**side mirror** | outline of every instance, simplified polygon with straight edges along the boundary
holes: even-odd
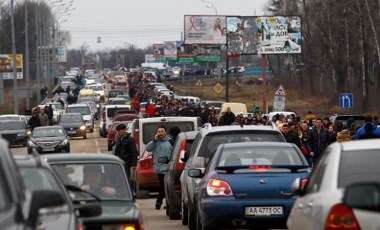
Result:
[[[102,214],[102,209],[100,204],[98,203],[87,203],[89,204],[84,204],[74,205],[74,209],[78,211],[79,213],[79,217],[89,217],[98,216]]]
[[[168,164],[169,160],[167,157],[159,157],[158,162],[164,164]]]
[[[47,208],[56,206],[60,206],[66,204],[65,200],[59,192],[50,190],[37,190],[33,192],[32,193],[31,202],[30,206],[30,210],[28,218],[28,222],[29,222],[31,226],[36,226],[40,209],[43,208]]]
[[[201,169],[190,169],[188,172],[188,176],[194,178],[202,178],[203,174]]]
[[[375,183],[370,182],[366,183],[357,183],[349,185],[345,190],[343,198],[343,203],[348,206],[352,208],[362,209],[364,210],[371,211],[380,212],[380,183]]]

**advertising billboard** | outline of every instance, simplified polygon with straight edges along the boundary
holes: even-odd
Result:
[[[13,65],[14,67],[13,59],[13,55],[11,54],[0,54],[0,74],[2,75],[3,79],[14,79],[13,74]],[[17,75],[17,79],[22,79],[23,77],[23,55],[21,54],[16,54],[16,65]]]
[[[180,62],[184,63],[197,62],[220,62],[221,60],[221,46],[217,45],[191,45],[185,44],[179,48],[181,52],[178,52],[177,61]]]
[[[226,44],[226,35],[227,31],[226,24],[226,16],[215,16],[193,15],[184,15],[184,32],[185,44]]]
[[[269,17],[257,17],[256,24],[258,36],[258,49],[259,53],[264,54],[293,54],[302,52],[302,48],[301,17],[299,16],[273,16]]]
[[[156,58],[160,57],[164,57],[164,44],[153,44],[153,56]]]
[[[174,62],[177,58],[177,41],[164,41],[164,54],[165,58],[167,61],[172,60],[174,60]]]
[[[227,34],[228,54],[239,54],[243,55],[258,54],[258,42],[256,21],[256,17],[250,16],[228,16],[226,20],[227,22]]]

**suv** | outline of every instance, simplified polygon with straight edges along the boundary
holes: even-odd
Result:
[[[50,220],[46,218],[42,218],[39,214],[39,209],[57,206],[64,205],[65,201],[61,194],[57,191],[47,190],[43,190],[31,191],[27,190],[20,174],[20,172],[8,148],[8,144],[4,139],[0,138],[0,208],[1,212],[0,219],[0,225],[2,230],[19,229],[37,229],[38,226],[47,226]]]
[[[91,111],[91,107],[87,104],[70,104],[66,109],[65,113],[81,113],[83,119],[86,124],[86,129],[91,131],[92,133],[94,130],[94,121],[93,116]]]
[[[182,194],[182,224],[189,224],[189,228],[193,229],[195,225],[195,211],[194,200],[200,179],[198,178],[192,178],[188,176],[188,170],[197,168],[204,171],[213,153],[220,144],[228,143],[247,142],[286,142],[286,141],[280,131],[270,126],[258,126],[254,125],[244,126],[226,126],[212,127],[209,123],[204,125],[195,138],[189,157],[183,159],[186,163],[184,170],[180,177]]]

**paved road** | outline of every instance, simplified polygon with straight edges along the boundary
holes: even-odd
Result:
[[[181,221],[179,220],[170,220],[165,214],[165,209],[155,210],[154,206],[155,204],[155,199],[153,195],[151,198],[138,200],[137,201],[140,205],[144,220],[145,224],[145,229],[148,230],[164,229],[167,230],[183,230],[187,229],[187,226],[182,226]],[[103,153],[110,154],[111,152],[107,150],[107,139],[99,137],[98,126],[99,122],[96,122],[95,129],[93,133],[87,133],[87,139],[77,138],[73,138],[70,140],[71,144],[71,152],[76,153]],[[16,155],[27,155],[27,147],[12,147],[11,152]]]

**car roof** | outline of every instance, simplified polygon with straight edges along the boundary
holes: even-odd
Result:
[[[44,155],[43,157],[50,163],[103,163],[118,163],[123,164],[123,161],[118,157],[114,155],[109,154],[87,153],[71,153],[69,154],[56,154]]]
[[[242,126],[238,125],[224,126],[211,126],[211,124],[207,124],[205,127],[205,125],[201,128],[200,132],[205,135],[209,133],[225,132],[242,131],[240,130],[247,131],[253,130],[260,131],[271,131],[275,132],[280,133],[280,131],[276,129],[275,130],[272,126],[252,125],[246,125]]]
[[[68,108],[71,107],[81,107],[85,106],[88,107],[88,105],[83,103],[78,103],[80,104],[71,104],[67,106]]]
[[[288,147],[294,148],[294,146],[292,143],[282,142],[238,142],[236,143],[228,143],[224,144],[224,148],[229,148],[246,147],[246,146],[253,147],[275,147],[290,148]]]
[[[181,132],[178,136],[178,137],[183,136],[184,136],[185,139],[195,139],[196,135],[200,132],[198,131],[190,131],[188,132]]]
[[[377,139],[358,140],[345,142],[335,143],[333,144],[340,144],[343,151],[356,151],[361,150],[359,151],[366,150],[375,150],[375,149],[379,150],[380,148],[380,143],[379,139],[375,138]]]
[[[49,164],[48,163],[37,156],[29,155],[15,155],[14,158],[18,166],[34,167],[40,167],[49,168]]]

